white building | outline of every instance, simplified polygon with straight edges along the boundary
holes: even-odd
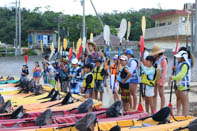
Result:
[[[180,46],[184,46],[186,45],[187,33],[187,25],[188,11],[186,10],[173,10],[169,11],[158,14],[151,16],[151,20],[155,20],[155,27],[147,29],[146,28],[145,39],[145,43],[147,48],[150,49],[154,44],[158,44],[161,48],[167,49],[174,50],[176,45],[176,37],[178,34],[179,48]],[[191,36],[191,18],[190,16],[189,29],[189,36]],[[189,37],[189,47],[191,44],[191,37]]]

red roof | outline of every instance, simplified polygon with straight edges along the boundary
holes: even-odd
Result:
[[[160,18],[167,16],[180,14],[181,15],[187,15],[188,13],[188,11],[186,10],[173,10],[169,11],[158,14],[151,16],[151,19],[154,19],[152,20]],[[195,14],[195,11],[194,12]]]

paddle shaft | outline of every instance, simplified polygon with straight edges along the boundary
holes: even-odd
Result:
[[[176,81],[172,81],[171,83],[170,96],[169,103],[171,103],[172,97],[172,93],[173,87],[177,86],[176,85]],[[176,63],[176,59],[174,55],[173,65],[174,67]],[[175,69],[173,69],[172,74],[173,75],[175,75]]]

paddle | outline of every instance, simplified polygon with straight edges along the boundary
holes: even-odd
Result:
[[[127,28],[127,23],[126,19],[122,19],[120,24],[119,33],[118,31],[118,36],[120,40],[120,43],[118,52],[118,56],[120,56],[120,53],[122,45],[122,40],[125,35]]]
[[[80,37],[77,43],[76,51],[76,55],[78,56],[76,56],[78,60],[79,60],[83,50],[82,45],[82,41]]]
[[[142,26],[141,24],[142,30],[142,36],[140,38],[140,45],[141,43],[140,48],[140,61],[142,61],[143,54],[144,50],[144,38],[146,26],[146,20],[144,15],[142,18]],[[138,111],[144,111],[141,100],[142,95],[143,85],[144,84],[140,83],[140,89],[139,104],[137,110]],[[140,77],[142,75],[142,71],[140,68]]]
[[[107,25],[105,25],[103,30],[103,34],[105,42],[105,47],[107,56],[106,54],[107,59],[108,58],[110,58],[110,45],[109,47],[110,39],[110,27]],[[111,76],[110,78],[110,88],[111,86]],[[108,55],[107,52],[107,46],[108,48]],[[108,63],[109,65],[110,67],[110,62]],[[109,90],[106,91],[109,93]],[[110,69],[109,67],[109,71],[110,73]],[[108,89],[108,88],[107,87],[107,89]]]
[[[132,22],[128,21],[127,34],[126,41],[127,39],[126,46],[126,50],[128,47],[129,38],[130,34],[131,27],[131,23]]]
[[[173,117],[173,110],[171,102],[172,98],[172,94],[173,86],[177,84],[176,83],[175,81],[171,81],[170,95],[169,103],[168,106],[169,106],[171,110],[171,114]],[[178,48],[178,36],[176,36],[176,46],[174,54],[175,55],[176,55]],[[176,63],[176,59],[174,55],[173,66],[175,66]],[[175,69],[173,69],[172,74],[173,75],[175,75]]]
[[[93,42],[93,33],[90,33],[90,42]]]
[[[80,45],[79,50],[77,56],[78,61],[79,60],[83,50],[82,49],[82,45]]]
[[[69,53],[69,60],[71,60],[73,52],[73,48],[70,48]]]
[[[50,51],[51,51],[49,59],[50,61],[52,57],[55,52],[54,46],[53,42],[50,46]]]
[[[25,55],[24,58],[24,60],[27,66],[28,59],[28,55]]]

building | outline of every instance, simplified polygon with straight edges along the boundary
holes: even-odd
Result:
[[[94,37],[93,40],[96,44],[98,49],[103,49],[105,44],[103,33],[101,33],[101,34]],[[114,50],[118,51],[118,48],[120,44],[120,40],[117,36],[113,35],[110,35],[110,42],[112,50]],[[130,48],[134,48],[132,47],[136,46],[137,41],[129,41],[123,40],[122,43],[122,49],[126,49],[128,47]],[[127,47],[126,46],[127,44]]]
[[[53,41],[54,45],[55,46],[57,42],[57,34],[54,32],[49,30],[41,31],[35,30],[32,30],[28,31],[28,47],[31,48],[40,48],[41,39],[43,42],[43,46],[45,47],[49,47],[49,46]]]
[[[172,10],[165,12],[151,16],[151,20],[155,20],[155,27],[146,29],[145,38],[145,46],[150,49],[154,44],[158,44],[161,48],[169,49],[170,50],[174,50],[176,45],[176,36],[178,36],[179,48],[180,46],[184,46],[186,45],[187,33],[187,25],[189,25],[189,34],[188,45],[191,46],[191,16],[190,14],[189,24],[187,24],[188,13],[190,13],[186,10]],[[192,26],[195,27],[195,25]]]

